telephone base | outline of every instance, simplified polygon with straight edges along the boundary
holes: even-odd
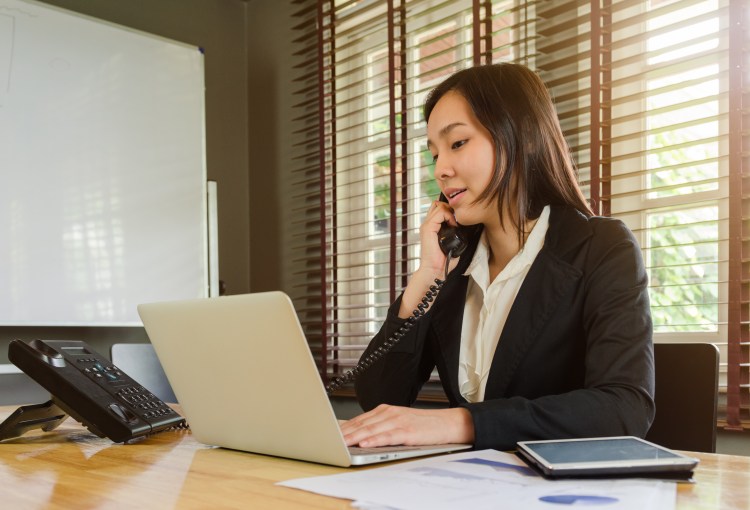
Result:
[[[0,441],[11,438],[18,437],[33,429],[40,428],[45,432],[50,431],[58,427],[69,415],[55,404],[52,399],[44,403],[21,406],[0,424]]]

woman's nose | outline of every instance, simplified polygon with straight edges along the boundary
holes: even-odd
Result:
[[[448,157],[439,157],[435,163],[435,167],[434,174],[436,180],[443,180],[454,175],[454,171]]]

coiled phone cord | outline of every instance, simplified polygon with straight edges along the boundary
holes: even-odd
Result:
[[[444,279],[435,278],[434,283],[429,289],[409,318],[379,347],[365,358],[360,360],[356,366],[335,379],[325,387],[326,394],[330,395],[344,385],[354,380],[357,376],[390,351],[402,338],[426,313],[432,301],[434,300],[447,279],[449,266],[453,254],[452,250],[447,253],[444,271]]]

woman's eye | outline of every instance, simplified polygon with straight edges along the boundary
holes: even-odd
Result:
[[[457,149],[463,146],[466,142],[466,140],[460,140],[458,141],[453,143],[451,146],[452,149]]]
[[[438,156],[439,155],[436,154],[432,155],[432,162],[435,163],[437,161],[438,157]]]

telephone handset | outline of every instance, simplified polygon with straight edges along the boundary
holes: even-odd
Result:
[[[51,393],[51,400],[46,403],[20,407],[0,425],[0,440],[18,436],[34,428],[42,428],[45,432],[55,428],[70,415],[99,437],[107,437],[116,442],[124,442],[172,428],[187,428],[185,420],[169,406],[82,341],[54,340],[32,340],[27,343],[20,340],[12,340],[9,345],[8,354],[9,360]]]
[[[463,226],[451,226],[448,222],[444,222],[438,233],[438,241],[441,249],[449,258],[454,257],[458,257],[463,253],[467,246],[467,237]],[[447,199],[441,192],[439,200],[448,204]],[[448,265],[446,263],[446,277]]]
[[[453,258],[458,257],[464,252],[468,244],[468,237],[464,226],[451,226],[448,222],[444,222],[438,232],[438,239],[439,245],[446,257],[443,280],[436,278],[426,294],[406,322],[372,353],[367,358],[361,359],[355,367],[349,370],[326,386],[326,391],[329,395],[345,384],[353,380],[358,375],[391,350],[391,349],[420,318],[425,315],[427,309],[435,298],[447,279],[450,262]],[[445,196],[441,192],[440,201],[448,202]]]

